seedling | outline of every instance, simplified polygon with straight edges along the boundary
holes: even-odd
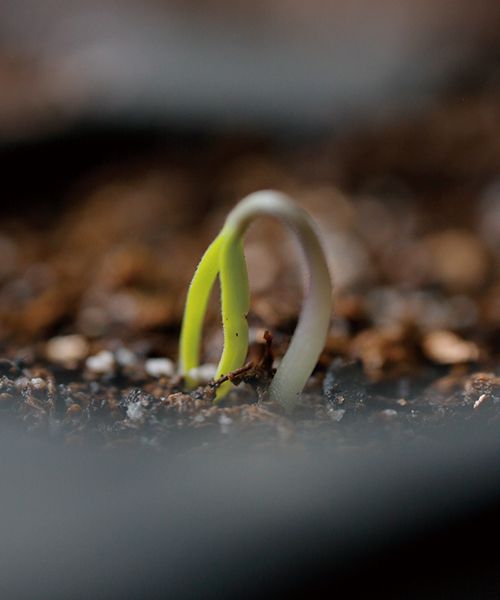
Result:
[[[288,410],[293,408],[316,364],[325,342],[330,320],[332,297],[331,281],[326,261],[312,221],[307,213],[283,194],[275,191],[267,190],[251,194],[241,201],[228,215],[222,230],[203,255],[192,280],[187,296],[180,337],[180,368],[189,386],[195,385],[188,372],[199,366],[202,327],[210,294],[216,278],[220,278],[222,320],[224,337],[223,352],[217,369],[215,380],[242,367],[248,351],[248,325],[246,319],[250,304],[248,277],[243,248],[243,238],[251,222],[259,216],[273,216],[284,222],[295,234],[303,251],[308,271],[308,283],[297,326],[287,351],[283,357],[269,388],[270,399],[278,402]],[[221,399],[231,388],[231,381],[226,381],[217,389],[216,400]]]

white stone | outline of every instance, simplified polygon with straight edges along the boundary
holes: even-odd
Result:
[[[75,334],[75,335],[58,336],[50,339],[46,345],[46,355],[49,360],[58,363],[64,363],[77,361],[83,359],[88,353],[88,342],[83,336]]]
[[[27,387],[29,383],[29,379],[27,377],[23,376],[16,379],[15,384],[15,385],[18,390],[23,389]]]
[[[166,358],[150,358],[145,361],[144,367],[147,374],[153,377],[157,378],[162,376],[171,377],[174,375],[175,371],[174,363],[170,359]]]
[[[39,377],[35,377],[33,378],[32,378],[30,383],[35,389],[40,390],[45,388],[46,384],[45,380]]]
[[[86,361],[86,365],[87,369],[96,373],[104,374],[112,372],[114,367],[115,361],[113,353],[107,350],[103,350],[95,355],[89,357]]]
[[[119,365],[124,367],[132,365],[137,362],[137,357],[133,352],[128,349],[124,347],[119,347],[115,354],[116,361]]]
[[[214,379],[217,369],[216,365],[208,363],[199,366],[188,371],[188,376],[198,384],[204,384],[208,383]]]

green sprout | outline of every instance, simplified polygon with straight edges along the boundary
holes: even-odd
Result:
[[[330,321],[332,298],[332,286],[327,264],[312,221],[307,213],[284,194],[269,189],[251,194],[241,201],[228,215],[222,230],[206,251],[197,267],[188,292],[180,335],[180,369],[189,387],[196,385],[188,373],[199,366],[202,328],[209,298],[217,275],[220,279],[222,320],[224,337],[223,351],[215,376],[216,380],[242,367],[248,351],[248,331],[247,316],[250,305],[249,283],[243,248],[243,237],[251,222],[259,216],[273,216],[284,222],[295,234],[303,251],[308,270],[308,284],[297,326],[288,348],[274,376],[269,389],[270,399],[279,403],[289,411],[296,405],[298,398],[313,370],[325,343]],[[231,388],[231,381],[224,381],[217,390],[216,400],[223,398]]]

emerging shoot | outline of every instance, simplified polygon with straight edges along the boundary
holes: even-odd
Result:
[[[269,389],[270,399],[278,402],[288,410],[293,408],[316,364],[325,342],[330,320],[332,297],[332,287],[326,260],[312,222],[308,214],[285,195],[275,191],[267,190],[251,194],[241,201],[229,214],[222,230],[201,259],[190,286],[186,302],[180,337],[180,368],[189,386],[193,384],[189,377],[189,371],[199,365],[202,329],[208,301],[215,280],[219,275],[221,291],[221,308],[224,337],[224,347],[217,370],[216,379],[240,368],[244,363],[248,349],[248,327],[246,318],[250,303],[247,270],[243,250],[243,237],[251,222],[259,216],[272,216],[282,221],[295,233],[304,254],[308,272],[308,283],[297,326],[287,351],[278,368]],[[222,398],[233,385],[227,380],[217,391],[217,399]]]

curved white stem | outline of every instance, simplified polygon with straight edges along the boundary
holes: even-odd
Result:
[[[332,286],[327,263],[312,221],[307,213],[283,193],[270,190],[264,190],[249,195],[236,206],[227,217],[225,226],[234,230],[234,236],[242,237],[250,224],[257,216],[269,215],[277,218],[283,222],[295,233],[304,253],[308,270],[308,283],[298,323],[290,344],[272,381],[269,392],[271,399],[277,401],[288,410],[296,404],[297,396],[301,393],[316,364],[325,343],[330,321],[332,302]]]

